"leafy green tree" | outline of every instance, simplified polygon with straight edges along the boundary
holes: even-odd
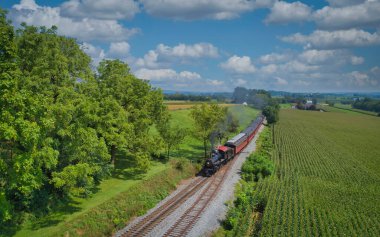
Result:
[[[49,193],[63,195],[80,194],[71,188],[62,189],[58,182],[52,180],[62,174],[75,175],[75,172],[67,172],[68,167],[82,166],[86,164],[92,169],[89,174],[93,180],[98,181],[109,173],[107,163],[110,158],[103,138],[98,136],[97,129],[99,104],[95,98],[86,95],[84,88],[94,85],[93,75],[90,68],[90,59],[80,48],[76,40],[56,35],[56,26],[49,29],[42,27],[38,28],[24,24],[17,32],[17,44],[18,64],[23,76],[31,79],[23,82],[23,87],[29,92],[33,94],[30,98],[36,105],[30,107],[36,118],[30,117],[39,127],[42,135],[39,140],[41,144],[37,150],[46,152],[37,160],[48,167],[42,169],[44,185]],[[84,193],[89,191],[89,185],[78,180],[74,186],[81,187]],[[53,185],[57,190],[51,189],[48,185]]]
[[[111,154],[111,162],[115,161],[115,155],[117,150],[124,149],[134,154],[138,164],[142,164],[145,168],[149,162],[149,153],[154,152],[154,140],[148,132],[151,125],[158,122],[166,109],[163,104],[163,97],[162,92],[151,88],[147,81],[140,80],[130,73],[128,65],[119,60],[104,60],[99,64],[97,80],[99,84],[100,92],[100,100],[108,101],[108,105],[101,105],[102,111],[106,111],[109,116],[102,119],[103,125],[99,130],[105,139]],[[118,114],[109,115],[113,113],[119,110]],[[112,108],[108,107],[112,104]],[[142,159],[141,163],[138,159]],[[106,126],[111,124],[113,126]]]
[[[249,90],[243,87],[236,87],[234,90],[232,97],[232,99],[235,103],[239,103],[248,102],[247,100],[248,98]]]
[[[202,103],[204,104],[194,106],[191,111],[191,116],[194,120],[195,127],[194,136],[202,141],[204,146],[204,155],[206,159],[208,155],[208,143],[209,139],[212,134],[216,129],[219,123],[225,118],[226,114],[226,109],[216,104],[209,104]]]
[[[170,151],[174,148],[178,147],[183,141],[189,132],[186,129],[179,126],[173,126],[170,122],[170,118],[165,118],[167,119],[163,119],[157,124],[157,128],[159,132],[164,144],[165,144],[166,150],[167,158],[170,158]]]
[[[17,52],[16,37],[13,28],[6,19],[6,13],[0,9],[0,116],[0,181],[0,207],[0,221],[5,221],[11,219],[15,211],[29,207],[35,191],[42,187],[45,179],[44,174],[44,170],[48,170],[55,166],[57,162],[57,153],[49,147],[50,140],[46,139],[41,123],[49,123],[46,119],[40,118],[41,106],[37,98],[24,86],[32,81],[28,76],[24,76],[19,70],[17,62]]]
[[[276,123],[279,119],[279,106],[266,106],[262,111],[263,114],[266,118],[269,124],[271,124]]]
[[[0,223],[14,219],[22,212],[32,212],[38,209],[48,211],[51,205],[73,195],[87,196],[94,186],[109,175],[112,161],[117,150],[126,149],[135,155],[138,166],[146,170],[149,165],[150,155],[155,139],[147,134],[152,124],[157,123],[166,112],[161,91],[151,88],[148,82],[139,79],[130,74],[128,65],[117,60],[107,61],[101,64],[95,76],[90,67],[91,59],[80,48],[76,40],[57,35],[57,28],[36,27],[23,24],[16,32],[6,18],[6,12],[0,9],[0,191]]]
[[[8,220],[12,218],[13,207],[9,197],[9,192],[12,184],[11,175],[14,162],[13,160],[18,138],[18,133],[15,122],[17,114],[16,106],[23,106],[22,97],[19,93],[17,86],[20,74],[17,74],[15,61],[16,55],[16,48],[14,42],[14,33],[13,28],[6,19],[6,12],[0,9],[0,92],[1,90],[0,97],[0,223]]]

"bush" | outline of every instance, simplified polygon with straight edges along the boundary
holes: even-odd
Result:
[[[267,200],[256,192],[256,183],[269,176],[273,173],[274,167],[271,157],[273,147],[271,137],[271,132],[270,128],[266,128],[261,134],[257,142],[257,151],[249,156],[243,165],[242,170],[242,179],[238,188],[239,189],[236,193],[236,198],[232,207],[230,207],[225,220],[223,223],[223,227],[227,232],[226,236],[257,236],[261,229],[261,215],[254,215],[254,213],[263,213],[266,206]]]
[[[177,169],[178,170],[183,171],[184,169],[184,168],[189,166],[189,161],[187,159],[183,158],[178,158],[180,159],[172,159],[170,162],[173,168]]]

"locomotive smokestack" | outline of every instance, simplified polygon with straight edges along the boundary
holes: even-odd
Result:
[[[210,136],[211,151],[212,151],[215,145],[217,136],[218,135],[218,131],[213,131]]]

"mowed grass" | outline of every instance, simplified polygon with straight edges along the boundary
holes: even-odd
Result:
[[[264,180],[258,183],[257,194],[267,197],[267,204],[264,212],[261,236],[380,236],[380,145],[380,118],[361,114],[330,112],[323,113],[319,112],[292,110],[281,110],[279,123],[275,126],[274,133],[275,151],[273,157],[275,165],[275,172],[270,179]]]
[[[204,156],[203,143],[195,138],[193,135],[194,126],[194,122],[190,115],[191,109],[181,110],[170,111],[173,120],[172,121],[174,125],[177,125],[188,129],[190,133],[185,139],[178,149],[172,151],[171,156],[176,157],[184,157],[190,159],[194,161],[201,161]],[[229,106],[228,109],[239,121],[239,131],[245,129],[256,117],[259,113],[259,111],[250,107],[241,105]],[[231,134],[231,137],[235,135],[237,134]]]
[[[352,105],[348,104],[349,105],[343,104],[338,104],[340,103],[334,105],[335,108],[336,106],[336,108],[348,111],[351,111],[359,113],[366,114],[370,115],[377,116],[377,113],[372,111],[369,111],[353,108]]]
[[[328,112],[348,113],[359,115],[360,114],[364,114],[368,115],[377,116],[377,114],[376,112],[368,111],[352,108],[352,106],[350,105],[339,104],[335,104],[334,107],[326,105],[322,106],[320,106],[320,108]]]
[[[178,110],[189,109],[196,105],[201,104],[201,102],[183,101],[165,101],[165,103],[167,106],[169,111]],[[227,107],[236,106],[236,104],[219,103],[217,104],[223,107]]]

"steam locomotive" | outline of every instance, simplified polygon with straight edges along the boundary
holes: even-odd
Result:
[[[217,148],[212,150],[211,155],[206,161],[203,168],[204,174],[207,176],[211,176],[225,164],[232,159],[242,151],[249,143],[253,139],[257,132],[260,126],[263,122],[265,117],[263,115],[259,115],[256,119],[252,121],[250,125],[244,130],[240,133],[225,143],[224,146],[218,146]]]

